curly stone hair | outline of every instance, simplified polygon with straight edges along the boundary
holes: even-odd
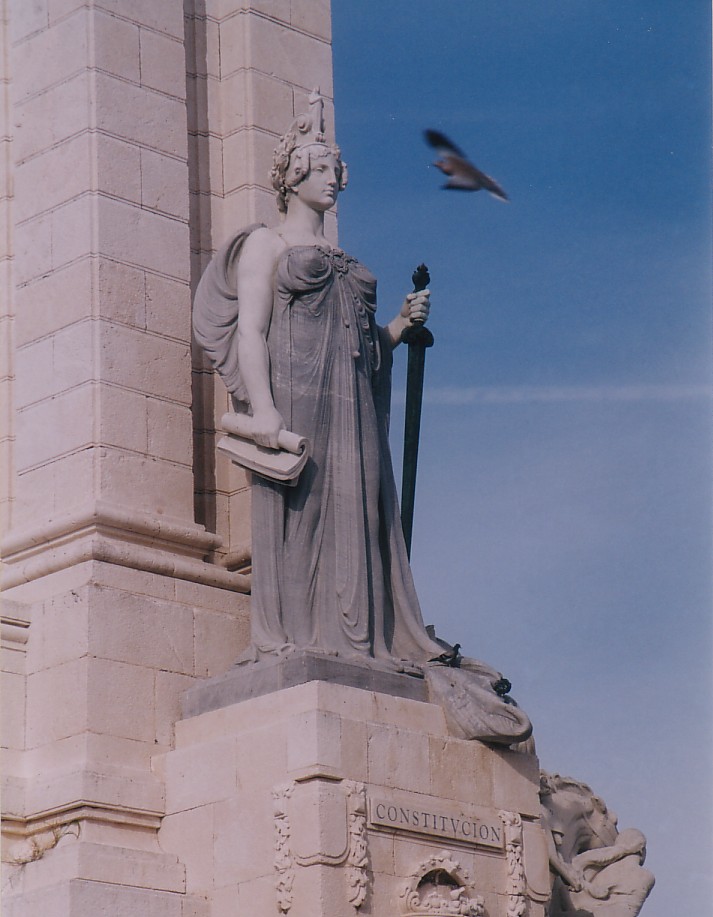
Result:
[[[288,192],[299,184],[309,174],[313,156],[317,157],[330,153],[335,156],[338,166],[339,190],[343,191],[347,187],[348,173],[346,163],[342,161],[339,146],[329,145],[321,141],[312,141],[306,144],[299,142],[298,126],[294,126],[283,136],[274,152],[273,164],[270,174],[270,181],[276,193],[278,211],[286,214]]]

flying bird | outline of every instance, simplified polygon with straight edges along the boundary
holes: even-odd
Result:
[[[450,178],[442,188],[454,190],[477,191],[483,189],[487,190],[494,196],[504,201],[508,201],[508,196],[498,183],[473,165],[462,151],[443,134],[433,130],[424,131],[426,142],[435,149],[439,157],[433,164]]]

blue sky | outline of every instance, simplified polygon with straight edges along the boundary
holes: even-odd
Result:
[[[389,0],[332,1],[337,137],[350,168],[350,185],[340,202],[340,243],[375,271],[384,322],[408,289],[411,271],[423,259],[431,268],[435,347],[429,351],[412,563],[426,619],[467,652],[502,669],[514,684],[513,693],[532,718],[542,766],[589,782],[620,815],[620,825],[640,827],[649,838],[648,864],[658,878],[645,917],[707,913],[711,896],[711,470],[710,5],[702,0],[556,0]],[[421,135],[424,127],[442,130],[506,188],[512,202],[505,205],[486,194],[447,193]],[[405,362],[400,358],[395,371],[393,450],[399,464]]]

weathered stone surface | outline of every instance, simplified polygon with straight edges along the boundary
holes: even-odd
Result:
[[[194,891],[204,894],[221,914],[229,900],[244,900],[251,890],[259,893],[264,909],[327,909],[331,917],[355,913],[349,895],[365,894],[367,913],[404,913],[401,896],[409,882],[417,884],[423,864],[440,857],[468,876],[462,895],[484,903],[485,913],[505,913],[526,899],[525,879],[510,871],[508,831],[498,800],[513,795],[508,817],[520,832],[518,848],[528,882],[539,888],[547,871],[546,842],[536,817],[539,804],[537,760],[533,755],[488,748],[480,743],[448,737],[442,709],[433,704],[332,682],[313,681],[191,716],[177,724],[176,749],[164,756],[170,816],[160,834],[162,847],[186,856],[188,875],[195,877]],[[420,815],[417,828],[400,819],[402,807]],[[191,825],[202,840],[201,852],[191,853]],[[542,917],[542,900],[529,901],[532,917]],[[212,867],[204,850],[212,831],[214,855]],[[452,819],[458,827],[466,820],[466,832],[448,831]],[[527,837],[527,857],[523,857],[522,833]]]
[[[319,680],[419,700],[426,700],[424,680],[415,677],[367,666],[344,662],[336,658],[304,651],[297,651],[282,659],[268,659],[235,667],[210,682],[204,682],[187,692],[183,700],[184,716],[193,716],[275,691],[312,681]]]
[[[583,913],[597,917],[612,917],[619,914],[637,917],[654,884],[654,875],[643,866],[646,855],[646,838],[639,830],[629,828],[620,831],[617,826],[617,818],[586,784],[568,777],[542,772],[541,793],[543,827],[549,834],[550,869],[552,874],[552,899],[549,910],[550,917],[577,917]]]

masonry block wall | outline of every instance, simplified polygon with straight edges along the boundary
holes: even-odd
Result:
[[[216,0],[188,0],[186,19],[191,240],[191,284],[194,289],[211,255],[238,229],[257,222],[274,225],[278,215],[268,177],[276,142],[297,113],[306,110],[308,93],[317,85],[328,99],[332,97],[331,52],[331,20],[328,0],[264,0],[239,3]],[[205,362],[201,350],[193,352],[194,432],[196,479],[196,518],[224,538],[215,560],[230,569],[244,570],[250,563],[249,522],[249,495],[245,474],[234,465],[215,462],[215,422],[230,406],[224,389]],[[328,229],[336,239],[336,218],[331,214]],[[328,123],[333,123],[331,104],[326,113]]]
[[[190,295],[209,256],[234,229],[255,221],[276,222],[267,176],[275,141],[316,84],[332,95],[328,0],[19,0],[0,0],[0,356],[0,509],[2,524],[3,749],[6,905],[11,915],[109,913],[198,914],[202,904],[186,897],[183,864],[159,848],[156,833],[164,813],[164,785],[151,760],[171,749],[181,693],[195,680],[225,671],[249,640],[249,508],[245,478],[215,459],[214,430],[228,399],[191,349]]]

